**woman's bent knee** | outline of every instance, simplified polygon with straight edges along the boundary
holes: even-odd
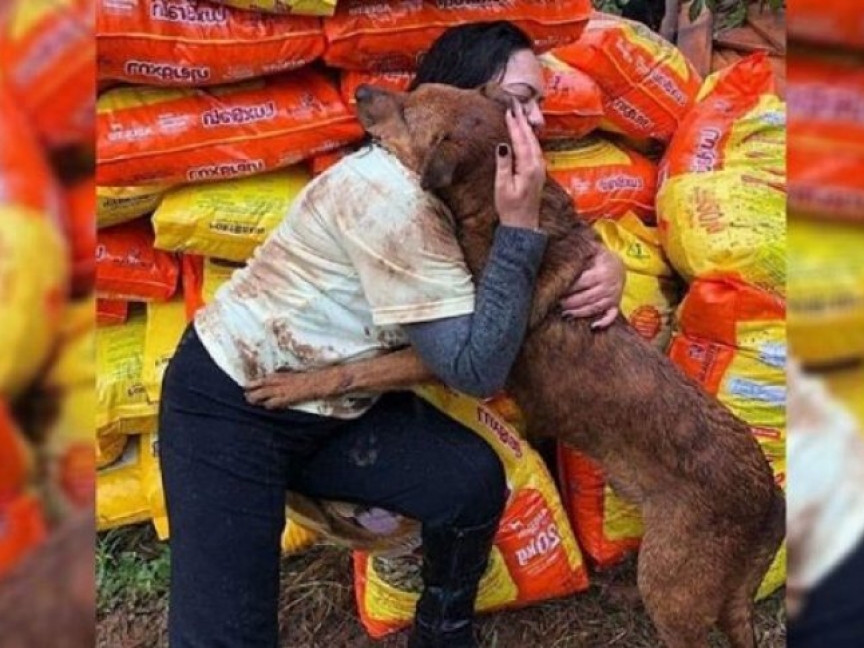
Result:
[[[480,437],[475,437],[475,441],[467,452],[463,452],[461,465],[454,466],[451,470],[449,486],[442,486],[443,490],[449,491],[441,496],[449,497],[452,504],[452,518],[449,522],[457,526],[472,526],[481,525],[500,518],[506,505],[508,491],[505,471],[500,458],[493,448]],[[465,434],[475,434],[465,430]]]

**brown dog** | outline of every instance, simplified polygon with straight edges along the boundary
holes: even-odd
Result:
[[[716,622],[735,648],[754,648],[753,609],[756,592],[785,534],[785,500],[750,429],[640,337],[620,318],[606,331],[592,332],[586,320],[565,321],[557,302],[589,262],[595,238],[592,230],[578,219],[569,197],[555,181],[546,181],[539,223],[550,239],[536,284],[528,333],[506,388],[525,412],[531,435],[552,435],[599,461],[615,489],[642,509],[645,531],[639,558],[638,585],[646,607],[664,642],[671,648],[707,647],[709,630]],[[421,177],[424,188],[438,192],[458,222],[458,235],[468,266],[476,279],[484,267],[497,223],[492,199],[495,175],[494,146],[509,139],[502,114],[509,102],[494,85],[475,92],[429,84],[411,93],[393,93],[366,86],[357,91],[359,115],[367,131]],[[275,374],[254,387],[250,397],[271,407],[355,390],[389,390],[432,379],[418,357],[409,349],[308,374]]]

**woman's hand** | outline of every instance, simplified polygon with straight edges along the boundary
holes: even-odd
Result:
[[[597,329],[605,328],[612,324],[618,314],[626,276],[624,264],[618,256],[603,246],[598,246],[598,252],[594,257],[591,264],[580,276],[571,288],[572,292],[561,301],[561,306],[565,316],[575,318],[597,318],[592,324],[592,328]]]
[[[514,100],[514,106],[506,112],[505,117],[513,148],[505,144],[499,144],[496,157],[497,165],[495,192],[495,207],[501,223],[508,226],[534,229],[538,228],[541,197],[546,176],[545,161],[539,142],[527,120],[523,110]]]
[[[261,406],[269,410],[284,409],[296,404],[330,396],[339,391],[327,379],[330,375],[322,376],[320,372],[283,372],[272,373],[259,380],[253,381],[246,387],[245,397],[248,403]]]

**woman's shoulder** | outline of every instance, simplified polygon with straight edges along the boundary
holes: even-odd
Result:
[[[377,144],[369,144],[343,158],[314,179],[308,195],[318,209],[326,205],[327,209],[342,211],[358,208],[362,211],[387,205],[392,208],[409,207],[428,202],[431,197],[422,188],[416,174],[400,162],[396,156]]]

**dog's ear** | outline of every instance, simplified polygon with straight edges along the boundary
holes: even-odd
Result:
[[[404,136],[407,126],[405,122],[403,110],[406,93],[392,91],[379,87],[366,84],[361,84],[355,92],[358,118],[367,133],[379,140],[398,139]]]
[[[483,96],[492,100],[499,104],[502,108],[507,109],[513,106],[513,100],[512,96],[508,94],[501,88],[500,84],[494,81],[490,81],[480,86],[479,91]]]
[[[452,184],[457,162],[455,154],[444,140],[440,140],[430,148],[421,166],[421,187],[425,190],[432,190],[445,188]]]

